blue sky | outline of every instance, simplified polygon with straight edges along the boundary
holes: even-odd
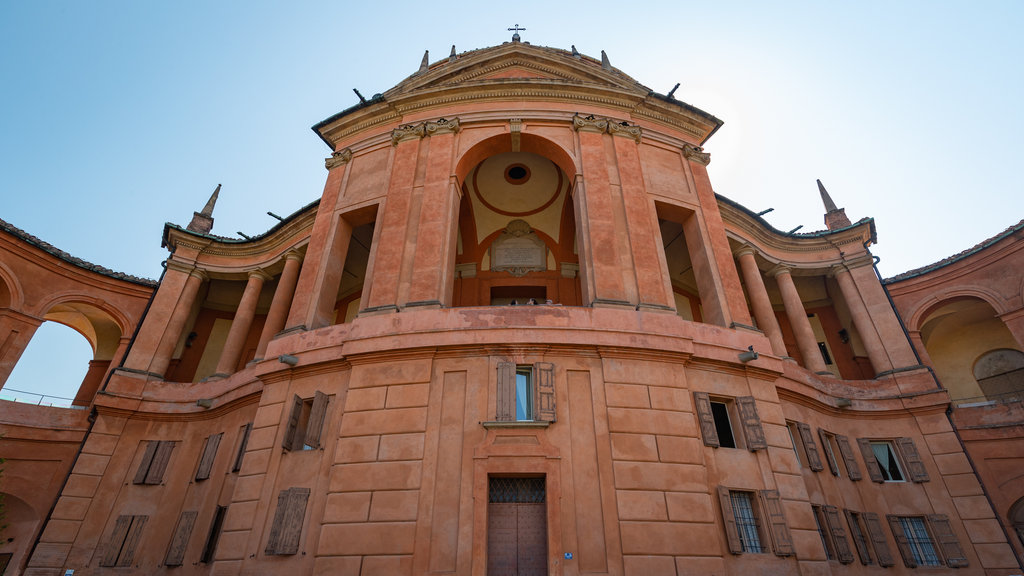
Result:
[[[1022,151],[1024,80],[1020,61],[1024,53],[1024,3],[1016,2],[683,2],[647,3],[591,2],[577,6],[547,2],[437,4],[433,3],[191,2],[43,2],[0,2],[0,218],[86,260],[129,273],[156,279],[166,252],[159,246],[163,222],[186,224],[218,183],[222,183],[214,234],[260,233],[275,223],[266,211],[287,215],[320,196],[326,174],[322,160],[329,152],[309,126],[357,102],[352,87],[368,96],[388,89],[415,71],[426,48],[434,61],[447,56],[453,43],[459,52],[509,41],[513,23],[527,27],[522,40],[598,56],[605,49],[613,65],[661,94],[680,82],[676,97],[722,118],[726,124],[705,146],[713,156],[709,169],[715,190],[755,210],[776,208],[765,218],[779,229],[821,230],[822,209],[814,180],[819,177],[852,220],[873,215],[878,228],[880,268],[886,277],[935,261],[971,246],[1024,218],[1024,188],[1016,173]]]

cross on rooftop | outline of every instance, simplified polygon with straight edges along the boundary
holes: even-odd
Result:
[[[514,43],[520,41],[520,35],[517,33],[520,31],[526,31],[526,27],[519,27],[517,22],[512,28],[508,28],[509,31],[514,31],[513,37],[512,39]]]

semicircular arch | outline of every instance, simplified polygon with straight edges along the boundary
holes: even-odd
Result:
[[[9,308],[14,310],[21,311],[24,305],[24,293],[20,283],[16,275],[4,264],[0,261],[0,308]]]
[[[972,299],[980,300],[988,304],[999,315],[1006,313],[1009,307],[1002,297],[989,289],[977,286],[969,287],[953,287],[938,291],[927,299],[922,301],[912,308],[908,316],[911,329],[919,331],[932,314],[944,306],[963,300]]]
[[[533,134],[525,133],[520,133],[518,150],[513,150],[513,142],[511,134],[505,133],[485,138],[469,147],[461,156],[457,162],[455,172],[459,183],[465,182],[473,168],[489,157],[506,152],[527,152],[542,156],[552,161],[567,175],[571,178],[580,172],[574,154],[556,142],[547,138]]]

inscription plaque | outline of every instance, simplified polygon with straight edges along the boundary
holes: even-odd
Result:
[[[543,241],[536,235],[524,220],[513,220],[506,229],[493,243],[491,247],[491,269],[495,271],[506,271],[515,276],[522,276],[531,271],[544,271],[547,267],[547,248]]]

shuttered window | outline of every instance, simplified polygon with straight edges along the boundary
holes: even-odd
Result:
[[[876,482],[901,482],[909,479],[915,482],[929,482],[929,476],[915,443],[911,438],[899,438],[894,441],[888,440],[876,440],[860,438],[858,442],[871,479]]]
[[[888,515],[887,518],[895,540],[906,567],[927,566],[938,566],[944,563],[950,567],[968,567],[968,561],[960,544],[952,530],[947,516],[942,514],[922,516],[906,516]]]
[[[854,542],[860,560],[863,565],[869,565],[873,563],[869,546],[870,546],[860,513],[844,508],[844,512],[850,529],[850,534]]]
[[[217,506],[200,560],[203,563],[209,563],[213,561],[216,548],[222,529],[224,519],[227,510],[227,506]]]
[[[298,552],[299,543],[304,522],[305,511],[310,491],[308,488],[296,488],[280,491],[279,498],[265,551],[266,555],[292,555]]]
[[[555,422],[557,418],[555,402],[554,365],[550,363],[540,362],[530,365],[518,365],[512,362],[498,362],[497,371],[496,400],[495,420],[501,422],[529,421],[548,422]]]
[[[283,449],[292,451],[317,449],[322,447],[321,437],[331,397],[317,390],[313,398],[304,399],[294,394],[282,444]]]
[[[209,436],[206,440],[197,469],[195,477],[195,481],[207,480],[210,476],[212,469],[223,433],[219,433]]]
[[[944,559],[949,567],[967,567],[969,563],[959,541],[953,531],[947,515],[942,514],[934,514],[926,516],[926,518]]]
[[[857,481],[862,479],[862,475],[849,440],[847,436],[841,435],[836,435],[835,439],[845,466],[850,480]]]
[[[801,422],[797,422],[796,425],[807,457],[808,467],[815,471],[819,471],[823,469],[823,465],[810,426]]]
[[[793,542],[785,517],[779,492],[775,490],[761,490],[760,493],[764,508],[765,515],[774,547],[774,551],[777,556],[789,556],[795,553]]]
[[[253,425],[251,422],[243,426],[240,429],[238,446],[232,468],[232,472],[239,472],[241,469],[248,441]]]
[[[188,543],[198,512],[194,510],[182,512],[174,531],[164,562],[165,566],[183,566],[184,558]]]
[[[874,551],[880,567],[890,567],[896,564],[887,540],[879,517],[876,513],[870,512],[864,512],[862,516],[865,524],[872,548]]]
[[[818,436],[821,442],[824,455],[824,459],[828,466],[831,473],[838,478],[841,474],[838,461],[836,457],[835,440],[835,435],[821,428],[818,428]]]
[[[700,425],[703,442],[706,446],[717,447],[721,445],[717,431],[717,427],[711,405],[710,399],[708,394],[704,392],[694,392],[694,403]]]
[[[824,515],[830,536],[839,562],[846,564],[852,563],[854,559],[853,553],[846,537],[846,533],[837,507],[826,504],[823,508]]]
[[[141,539],[142,531],[148,519],[146,515],[120,515],[117,519],[110,537],[107,543],[103,556],[100,561],[100,566],[109,567],[127,567],[132,566],[136,549]]]
[[[903,438],[896,439],[896,444],[899,448],[900,454],[907,468],[911,480],[916,483],[925,482],[929,481],[929,476],[914,442],[911,438]]]
[[[753,491],[749,490],[734,490],[720,485],[717,490],[722,511],[722,515],[729,551],[734,554],[751,553],[767,553],[767,540],[770,536],[775,554],[779,556],[788,556],[794,554],[793,542],[783,512],[778,491],[772,490]]]
[[[752,451],[765,449],[767,445],[754,398],[750,396],[740,397],[734,399],[711,397],[706,392],[694,392],[695,408],[701,425],[702,437],[705,445],[714,447],[735,448],[746,448]],[[737,435],[733,424],[734,420],[740,423],[742,435]]]
[[[157,485],[161,484],[170,459],[171,453],[175,445],[175,441],[148,441],[143,457],[133,481],[134,484]]]

